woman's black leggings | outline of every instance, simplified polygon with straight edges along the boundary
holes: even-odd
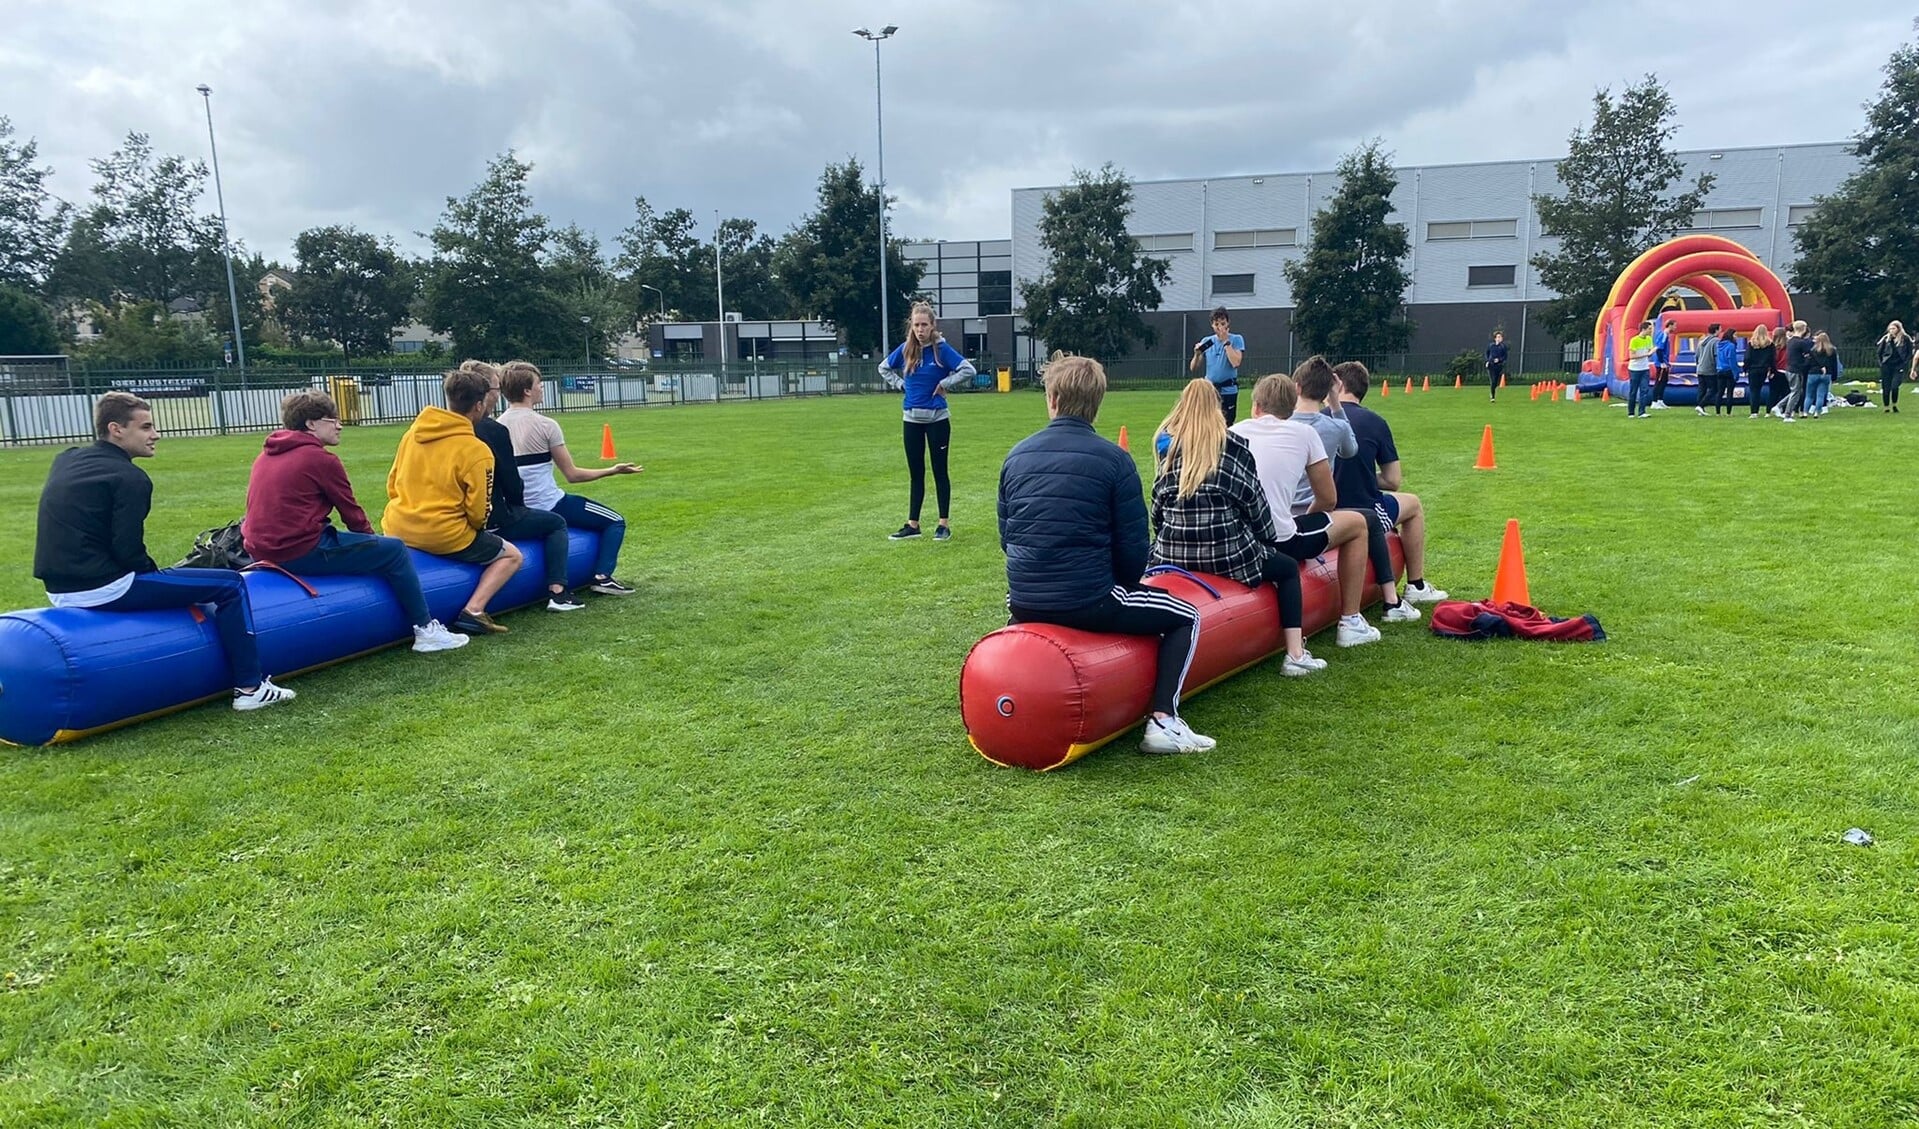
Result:
[[[949,515],[951,488],[948,467],[948,451],[950,444],[950,418],[926,423],[904,422],[904,449],[910,476],[909,520],[917,524],[920,518],[925,495],[926,454],[930,446],[932,470],[935,484],[939,518],[946,519]]]
[[[1881,385],[1882,391],[1882,407],[1890,408],[1897,405],[1900,387],[1904,380],[1906,374],[1902,371],[1896,370],[1890,374],[1882,369]]]
[[[1281,628],[1303,628],[1303,595],[1298,562],[1282,552],[1275,552],[1265,558],[1262,565],[1261,579],[1274,585],[1277,589]]]

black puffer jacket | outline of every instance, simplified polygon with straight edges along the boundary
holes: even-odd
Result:
[[[1141,480],[1131,456],[1097,434],[1087,421],[1062,416],[1015,446],[1003,464],[998,493],[998,517],[1001,545],[1006,554],[1010,604],[1027,610],[1068,611],[1087,607],[1105,596],[1115,585],[1137,584],[1147,563],[1150,540]]]

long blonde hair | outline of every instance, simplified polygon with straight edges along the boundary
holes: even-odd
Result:
[[[922,347],[916,334],[912,329],[912,319],[923,312],[930,318],[935,329],[935,345],[944,338],[938,332],[938,318],[933,306],[926,302],[916,302],[910,309],[903,348],[902,375],[909,375],[916,371],[922,359]]]
[[[1880,339],[1881,343],[1888,341],[1896,343],[1902,343],[1906,341],[1908,336],[1902,322],[1895,320],[1889,323],[1886,334]]]
[[[1178,497],[1189,498],[1219,469],[1227,443],[1228,431],[1221,408],[1219,394],[1210,382],[1196,377],[1187,384],[1175,406],[1159,427],[1159,431],[1168,435],[1172,441],[1157,461],[1157,473],[1164,474],[1174,456],[1180,459]]]
[[[1748,342],[1749,347],[1763,348],[1773,344],[1773,338],[1770,328],[1763,323],[1755,327],[1750,336]]]
[[[1813,338],[1815,351],[1824,354],[1833,355],[1836,351],[1826,331],[1819,331]]]

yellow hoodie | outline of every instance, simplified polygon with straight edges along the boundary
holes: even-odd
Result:
[[[475,435],[471,419],[437,406],[426,406],[405,433],[396,452],[387,483],[388,504],[382,518],[382,531],[423,552],[446,555],[459,552],[471,545],[478,531],[485,528],[490,508],[495,462],[491,449]]]

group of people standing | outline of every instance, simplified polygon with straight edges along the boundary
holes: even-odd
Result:
[[[1748,419],[1757,419],[1766,411],[1785,422],[1822,418],[1830,409],[1833,382],[1842,372],[1836,349],[1826,331],[1810,333],[1806,321],[1796,320],[1778,331],[1762,324],[1753,330],[1742,349],[1733,328],[1713,323],[1695,347],[1699,397],[1694,411],[1699,415],[1736,414],[1739,376],[1746,377]],[[1627,418],[1644,418],[1655,401],[1662,403],[1678,341],[1672,319],[1643,321],[1628,344]],[[1894,350],[1895,375],[1888,376],[1886,341],[1881,342],[1882,381],[1887,411],[1896,411],[1897,388],[1912,366],[1912,347],[1896,321],[1887,332],[1905,342],[1903,355]]]
[[[414,652],[458,649],[471,635],[507,632],[488,613],[488,604],[524,561],[513,537],[544,540],[548,610],[567,613],[585,606],[566,586],[567,528],[599,530],[601,547],[587,591],[619,597],[635,591],[613,576],[626,527],[621,514],[598,502],[562,492],[552,478],[556,470],[572,484],[641,470],[630,462],[594,469],[574,465],[558,423],[539,413],[545,387],[539,368],[520,360],[501,366],[469,360],[443,378],[444,407],[427,405],[402,436],[389,476],[382,534],[375,532],[333,447],[341,443],[343,427],[335,401],[317,389],[292,393],[281,402],[281,428],[268,435],[251,469],[241,530],[246,553],[295,576],[370,575],[385,579],[412,627]],[[148,402],[128,392],[111,392],[94,405],[95,443],[57,454],[40,497],[34,567],[52,605],[112,612],[210,606],[233,678],[233,709],[247,711],[290,701],[296,692],[274,684],[261,669],[250,598],[239,573],[228,569],[159,568],[144,544],[144,523],[151,510],[153,481],[133,460],[154,457],[159,436]],[[451,625],[443,625],[430,611],[408,548],[481,568],[478,580]],[[511,407],[496,421],[492,414],[503,394]]]

